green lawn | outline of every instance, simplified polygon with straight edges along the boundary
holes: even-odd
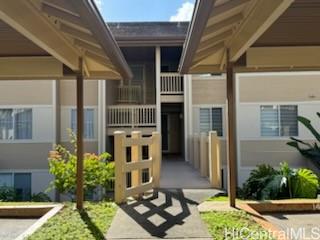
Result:
[[[266,233],[259,224],[258,224],[247,214],[243,211],[230,211],[226,212],[212,212],[200,213],[203,220],[207,225],[210,233],[215,240],[226,240],[224,239],[240,240],[244,239],[251,240],[257,239],[261,240],[272,239],[267,237]],[[242,230],[243,230],[244,235],[237,235],[236,232]],[[261,234],[262,237],[257,238],[257,235],[250,236],[249,231],[251,234]],[[226,235],[226,231],[230,234],[235,231],[235,236]]]
[[[37,231],[33,235],[28,238],[28,240],[68,240],[66,239],[75,240],[97,240],[104,239],[104,235],[107,231],[116,212],[117,208],[116,204],[109,202],[105,202],[95,203],[85,202],[85,211],[81,215],[78,211],[74,210],[74,204],[68,203],[62,211],[52,218],[46,223]]]

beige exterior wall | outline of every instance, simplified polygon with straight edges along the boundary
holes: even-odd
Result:
[[[84,152],[87,153],[96,153],[97,155],[98,151],[98,142],[94,140],[92,141],[85,141],[84,144]],[[62,145],[71,151],[73,151],[73,146],[68,142],[62,142],[61,145]]]
[[[60,83],[60,93],[61,105],[74,106],[76,105],[76,81],[74,80],[62,80]],[[84,104],[90,106],[98,105],[98,81],[95,81],[91,80],[89,81],[85,81],[84,86]]]
[[[48,169],[48,159],[47,161],[49,151],[53,148],[51,143],[0,143],[0,165],[2,170],[5,169]]]
[[[0,105],[52,105],[52,81],[48,80],[36,80],[32,81],[26,80],[21,81],[0,81]]]
[[[285,140],[258,140],[246,141],[244,140],[240,142],[241,154],[241,167],[254,167],[258,165],[265,164],[269,164],[275,167],[279,167],[280,162],[288,162],[291,167],[297,167],[306,166],[307,164],[306,160],[294,149],[286,145],[287,141]]]
[[[226,100],[226,83],[225,78],[221,77],[203,76],[193,76],[192,79],[192,96],[193,104],[225,104]]]
[[[240,77],[240,88],[239,92],[240,96],[240,102],[272,102],[283,101],[281,102],[290,101],[320,101],[320,89],[319,85],[320,79],[320,74],[318,73],[313,75],[300,73],[282,74],[275,74],[257,74],[254,76],[246,76]]]

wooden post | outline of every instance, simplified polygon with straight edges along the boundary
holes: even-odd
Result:
[[[142,161],[142,146],[138,144],[139,145],[132,145],[131,148],[131,162],[137,162]],[[132,171],[131,175],[132,183],[132,187],[134,187],[141,186],[142,182],[142,176],[141,169],[136,169],[138,170]],[[131,134],[132,139],[138,139],[140,143],[141,137],[141,132],[139,131],[133,131]],[[140,196],[137,197],[141,197],[141,194]]]
[[[154,184],[153,185],[154,188],[158,188],[160,187],[160,183],[161,165],[162,160],[161,149],[161,136],[159,132],[153,132],[152,135],[151,155],[151,157],[153,162],[152,166],[152,175]]]
[[[204,132],[203,131],[200,135],[200,173],[202,177],[206,177],[207,176],[208,164],[208,155],[207,144],[207,140],[208,138],[206,133]]]
[[[194,134],[193,139],[193,165],[195,169],[199,169],[199,136],[198,134]]]
[[[209,156],[209,176],[210,182],[212,187],[217,188],[221,188],[222,183],[221,174],[221,166],[220,147],[220,142],[216,131],[210,131],[209,134],[209,150],[208,148]]]
[[[77,93],[76,91],[77,99],[77,167],[76,178],[77,176],[76,183],[77,183],[76,190],[76,205],[78,210],[82,210],[83,208],[83,200],[84,196],[83,183],[83,141],[84,119],[84,91],[83,84],[84,86],[83,67],[83,59],[79,57],[79,70],[77,74],[76,81],[76,87]]]
[[[226,70],[227,78],[227,92],[228,124],[228,135],[227,146],[228,152],[227,150],[228,158],[228,191],[230,204],[231,208],[236,206],[236,201],[235,203],[236,198],[237,176],[237,163],[236,159],[237,155],[236,144],[237,144],[236,139],[236,97],[234,71],[234,66],[230,59],[229,48],[227,51],[227,72]]]
[[[119,204],[123,203],[125,201],[126,179],[126,174],[123,170],[126,163],[126,154],[125,139],[126,137],[125,132],[121,131],[116,131],[114,134],[114,150],[115,172],[115,201],[118,205]]]

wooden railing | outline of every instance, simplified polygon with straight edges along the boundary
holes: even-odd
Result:
[[[108,127],[130,127],[132,128],[137,127],[152,127],[156,126],[156,105],[117,105],[113,106],[108,106]]]
[[[182,75],[178,73],[161,73],[161,94],[183,94],[183,75]]]
[[[114,145],[115,167],[115,201],[119,204],[125,202],[128,197],[138,197],[145,192],[160,187],[161,156],[161,138],[160,133],[154,132],[151,137],[141,137],[141,132],[132,132],[131,138],[127,138],[124,132],[118,131],[114,133]],[[142,171],[148,168],[149,174],[149,182],[143,182],[142,177]],[[148,146],[149,155],[148,159],[143,159],[142,150],[142,146]],[[127,162],[127,147],[131,148],[131,161]],[[130,176],[131,187],[127,188],[128,176]],[[127,174],[131,172],[131,176]]]
[[[200,171],[201,176],[209,178],[212,187],[217,188],[221,188],[222,186],[221,166],[220,145],[220,140],[218,136],[216,131],[209,131],[209,137],[207,133],[195,134],[193,138],[193,159],[192,163],[194,167]]]
[[[121,103],[141,103],[142,99],[142,91],[141,86],[137,85],[130,85],[132,86],[127,85],[123,85],[118,87],[118,102]]]

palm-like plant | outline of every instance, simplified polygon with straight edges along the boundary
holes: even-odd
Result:
[[[312,134],[315,138],[316,140],[313,144],[309,143],[297,138],[293,137],[289,138],[293,141],[291,141],[286,144],[288,145],[295,148],[305,157],[309,159],[314,162],[315,165],[319,168],[320,168],[320,146],[319,148],[320,140],[320,134],[312,125],[310,120],[304,117],[300,116],[297,117],[298,121],[306,127]],[[320,119],[320,113],[318,112],[317,111],[317,115]]]

